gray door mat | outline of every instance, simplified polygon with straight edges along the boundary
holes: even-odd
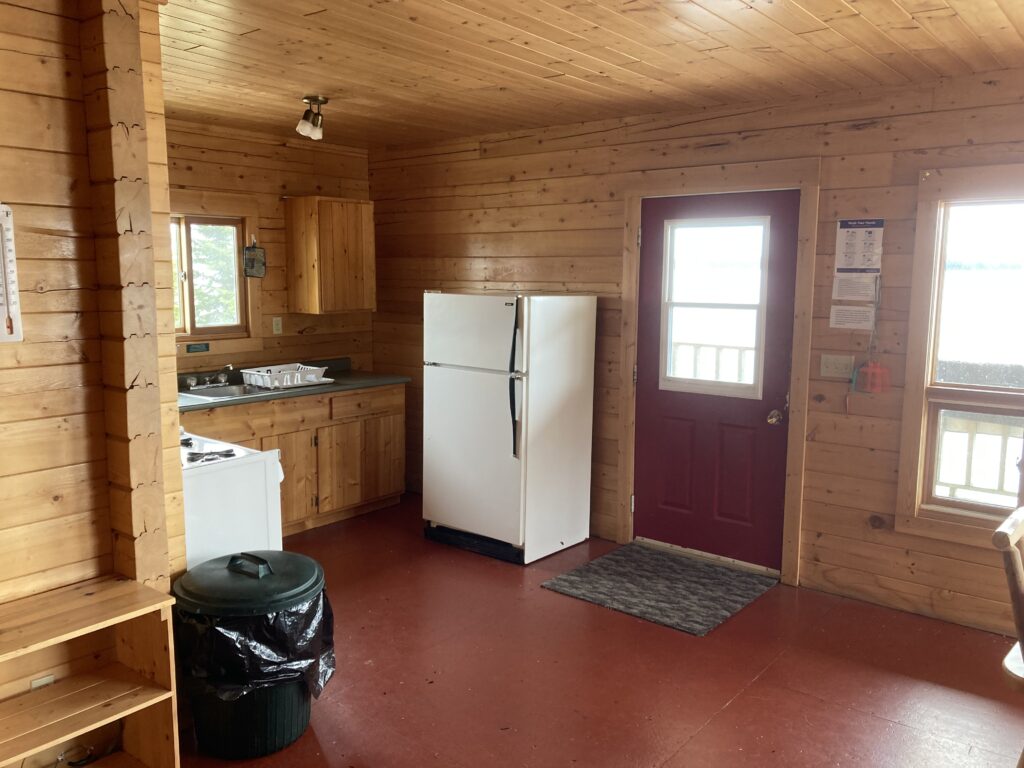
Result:
[[[703,636],[778,583],[776,578],[719,565],[633,542],[623,546],[578,568],[544,582],[542,587],[698,636]]]

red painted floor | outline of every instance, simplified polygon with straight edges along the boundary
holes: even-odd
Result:
[[[1003,637],[803,589],[776,587],[707,636],[700,639],[542,589],[541,582],[614,548],[608,542],[592,541],[523,568],[423,540],[417,496],[398,507],[289,538],[286,547],[313,556],[323,564],[336,617],[337,674],[313,708],[312,726],[295,745],[271,757],[234,765],[351,768],[626,767],[777,766],[865,766],[870,767],[1013,766],[1024,742],[1024,694],[1016,694],[1003,682],[999,663],[1012,642]],[[196,768],[228,763],[186,754],[182,764]]]

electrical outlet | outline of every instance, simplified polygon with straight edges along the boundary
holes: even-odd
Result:
[[[281,335],[283,332],[283,327],[282,318],[278,316],[272,318],[272,328],[273,334],[277,335]]]
[[[854,357],[851,355],[836,355],[824,354],[821,356],[820,371],[820,376],[830,378],[839,378],[848,380],[852,377],[854,362]]]
[[[50,674],[31,681],[29,689],[33,691],[53,684],[55,681],[54,675]]]

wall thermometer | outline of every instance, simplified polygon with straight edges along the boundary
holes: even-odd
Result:
[[[14,236],[13,213],[10,207],[0,203],[0,266],[0,342],[19,342],[23,340],[23,336],[18,289]]]

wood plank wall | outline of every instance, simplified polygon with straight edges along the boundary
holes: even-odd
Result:
[[[615,538],[618,354],[622,238],[625,190],[677,182],[684,193],[688,169],[819,155],[823,162],[818,243],[802,559],[802,584],[979,627],[1009,631],[1011,626],[1004,579],[995,553],[896,533],[893,522],[917,174],[920,168],[1024,162],[1024,72],[1005,71],[942,81],[930,86],[844,94],[781,105],[622,119],[481,137],[452,143],[393,149],[371,153],[370,185],[377,212],[378,306],[374,322],[374,368],[405,374],[415,380],[409,392],[409,465],[415,486],[421,440],[422,290],[430,288],[521,289],[598,293],[600,300],[594,452],[592,531],[599,536]],[[829,330],[827,317],[837,218],[880,217],[887,219],[879,339],[895,388],[883,395],[856,395],[843,415],[844,384],[817,377],[822,352],[854,353],[861,362],[868,335]]]
[[[236,364],[281,363],[350,355],[356,368],[369,368],[372,352],[370,312],[319,316],[288,314],[285,251],[285,229],[282,196],[319,195],[365,199],[368,195],[367,151],[310,141],[297,135],[286,140],[260,133],[226,130],[172,120],[167,121],[169,182],[174,189],[223,192],[251,196],[259,207],[259,244],[267,250],[268,273],[262,282],[262,347],[253,351],[222,354],[213,349],[212,354],[179,354],[178,369],[182,371],[215,369],[229,362]],[[272,332],[272,317],[282,317],[283,333],[275,337]]]
[[[158,4],[153,0],[144,0],[140,5],[141,43],[148,142],[147,146],[152,217],[154,233],[153,240],[157,297],[159,367],[165,515],[171,577],[185,570],[184,519],[182,477],[178,437],[179,425],[177,402],[177,367],[173,310],[172,267],[169,236],[170,200]]]
[[[112,571],[111,547],[96,273],[76,2],[41,0],[30,5],[0,2],[0,72],[6,73],[0,85],[0,200],[14,209],[25,342],[0,345],[0,518],[0,603]]]

